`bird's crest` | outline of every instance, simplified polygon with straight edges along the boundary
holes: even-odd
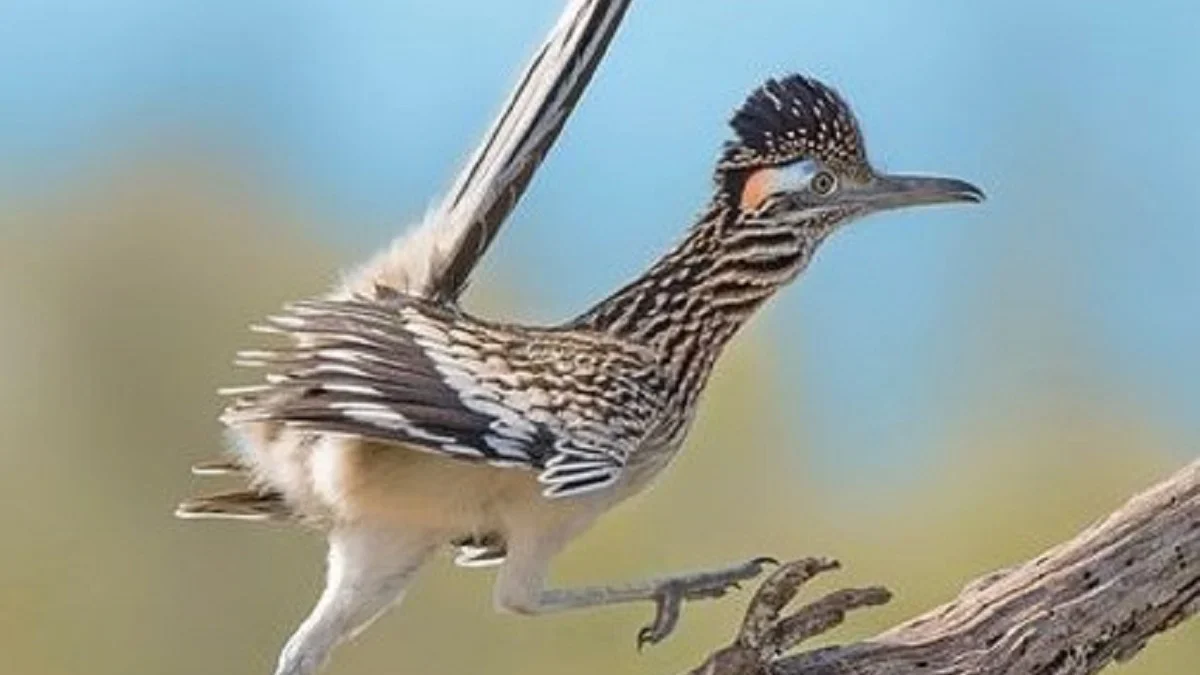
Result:
[[[730,121],[737,139],[727,143],[719,165],[720,170],[782,165],[806,158],[817,159],[825,163],[851,167],[865,164],[865,151],[857,123],[848,105],[833,89],[814,79],[798,75],[793,75],[780,79],[770,79],[752,92]]]

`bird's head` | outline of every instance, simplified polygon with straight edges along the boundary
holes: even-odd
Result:
[[[729,122],[737,137],[726,145],[717,168],[717,182],[742,222],[785,227],[820,236],[857,217],[884,210],[923,205],[958,202],[982,202],[984,192],[969,183],[952,178],[886,174],[875,171],[868,160],[861,132],[848,105],[835,91],[815,79],[796,75],[769,80],[754,91]]]

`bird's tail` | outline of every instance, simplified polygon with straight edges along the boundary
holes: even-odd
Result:
[[[439,301],[456,301],[469,276],[531,180],[534,173],[561,130],[603,56],[631,0],[570,0],[562,16],[527,66],[516,87],[473,156],[459,174],[447,196],[417,226],[346,278],[342,292],[370,296],[382,288]]]

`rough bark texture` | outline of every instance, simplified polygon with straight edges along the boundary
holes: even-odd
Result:
[[[779,615],[808,578],[837,566],[837,562],[812,559],[786,564],[763,584],[752,601],[744,625],[732,644],[712,654],[693,675],[1077,675],[1096,673],[1110,663],[1131,658],[1157,633],[1163,632],[1200,611],[1200,465],[1197,461],[1072,539],[1019,566],[996,572],[969,584],[954,601],[866,641],[782,656],[796,645],[839,624],[847,611],[888,601],[886,589],[852,589],[833,593],[785,618]]]

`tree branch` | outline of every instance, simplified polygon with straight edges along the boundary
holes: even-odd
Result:
[[[969,584],[955,600],[866,641],[782,656],[796,645],[839,624],[849,610],[885,603],[890,596],[883,588],[839,590],[781,620],[780,613],[809,578],[837,567],[834,561],[811,559],[787,564],[765,581],[751,602],[743,626],[733,643],[711,655],[692,675],[1082,675],[1096,673],[1111,662],[1130,659],[1156,634],[1167,630],[1200,611],[1200,464],[1198,460],[1072,539],[1019,566],[996,572]]]

